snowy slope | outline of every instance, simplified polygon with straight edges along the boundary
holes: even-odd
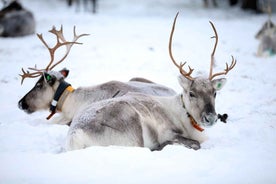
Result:
[[[73,26],[77,25],[77,33],[88,33],[92,35],[79,40],[85,44],[74,46],[68,58],[59,68],[68,67],[71,71],[68,81],[75,87],[98,84],[110,80],[126,81],[135,76],[142,76],[175,89],[180,93],[180,88],[177,82],[178,71],[170,61],[167,48],[170,29],[176,12],[180,11],[174,38],[174,54],[178,61],[187,61],[195,70],[195,75],[208,75],[210,55],[214,42],[210,37],[213,33],[208,21],[212,20],[216,26],[219,36],[219,43],[216,54],[216,71],[222,70],[226,62],[230,62],[232,54],[238,60],[237,67],[227,75],[228,83],[217,95],[216,108],[218,113],[229,113],[229,120],[227,124],[219,122],[213,127],[205,130],[209,136],[209,140],[202,144],[202,150],[194,151],[181,146],[169,146],[159,152],[150,152],[147,148],[105,147],[92,147],[87,149],[69,152],[63,152],[68,127],[63,125],[55,125],[45,119],[47,112],[39,112],[29,116],[17,108],[17,102],[33,86],[36,79],[26,79],[21,87],[19,75],[22,67],[26,68],[36,65],[42,68],[48,63],[49,55],[35,35],[19,38],[0,38],[0,165],[0,183],[166,183],[272,183],[276,183],[276,76],[276,57],[260,58],[254,56],[259,43],[253,38],[255,34],[268,17],[264,15],[257,15],[243,12],[236,8],[231,9],[221,2],[221,9],[202,9],[201,1],[155,0],[99,0],[99,14],[93,15],[84,12],[76,13],[73,8],[68,10],[62,1],[50,0],[46,1],[24,0],[25,6],[33,11],[37,20],[37,33],[43,33],[46,40],[52,40],[51,36],[47,31],[55,24],[58,28],[62,23],[67,38],[71,38]],[[276,22],[276,17],[274,13],[272,19]]]

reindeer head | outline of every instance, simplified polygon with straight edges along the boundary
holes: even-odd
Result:
[[[268,15],[268,19],[263,25],[256,35],[255,36],[256,39],[260,40],[264,37],[275,37],[276,35],[276,27],[274,23],[273,23],[271,19],[272,15],[272,9],[270,1],[267,1],[266,4],[264,0],[262,3],[262,11]]]
[[[54,97],[54,95],[60,83],[68,76],[70,70],[64,69],[58,72],[54,71],[45,72],[42,73],[40,78],[36,83],[34,87],[18,102],[18,107],[23,110],[27,113],[32,113],[39,110],[45,110],[49,109],[51,103]]]
[[[12,2],[2,9],[0,11],[0,18],[2,18],[8,14],[9,13],[10,13],[23,10],[24,9],[20,3],[16,1],[12,1]]]
[[[269,36],[276,35],[276,27],[273,22],[269,19],[269,20],[264,23],[264,24],[255,36],[255,38],[259,40],[264,36]]]
[[[22,73],[24,74],[19,75],[22,77],[21,84],[22,84],[25,78],[31,78],[40,77],[40,78],[35,85],[18,103],[19,108],[23,110],[28,113],[31,113],[36,111],[50,108],[52,100],[53,100],[56,92],[60,85],[65,83],[64,80],[69,74],[69,70],[65,69],[58,72],[51,70],[56,66],[65,60],[70,51],[71,47],[75,44],[82,44],[75,41],[77,41],[81,37],[88,34],[76,35],[75,28],[74,26],[74,39],[70,42],[66,41],[63,35],[62,27],[58,31],[54,26],[53,29],[49,31],[55,35],[57,39],[57,42],[55,46],[51,48],[48,45],[44,40],[41,34],[36,34],[49,51],[50,55],[50,61],[45,69],[37,69],[36,67],[27,69],[34,71],[31,73],[27,70],[26,72],[22,67]],[[66,52],[64,56],[58,61],[54,65],[55,55],[55,51],[62,46],[66,46]]]
[[[220,75],[225,75],[236,65],[236,60],[232,57],[232,62],[230,66],[226,63],[225,71],[218,73],[213,74],[212,71],[214,63],[214,56],[216,48],[218,41],[218,37],[217,32],[212,22],[210,23],[215,33],[215,37],[211,37],[216,39],[215,45],[213,51],[211,55],[211,61],[209,78],[205,78],[199,77],[193,78],[191,75],[193,71],[190,66],[188,66],[189,70],[187,73],[183,68],[186,63],[177,64],[173,56],[171,46],[172,48],[172,39],[175,27],[176,20],[179,13],[175,17],[170,36],[169,43],[169,51],[170,57],[174,64],[179,70],[181,74],[179,77],[179,82],[183,90],[182,98],[184,107],[187,111],[190,116],[199,124],[206,127],[212,126],[217,120],[217,115],[215,109],[215,102],[216,92],[222,88],[226,82],[226,78],[214,79],[214,78]]]

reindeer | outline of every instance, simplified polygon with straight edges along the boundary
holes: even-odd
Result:
[[[85,148],[91,146],[106,146],[110,145],[129,146],[147,147],[151,150],[160,150],[165,146],[169,144],[177,143],[196,150],[200,148],[200,143],[207,139],[203,132],[203,127],[210,127],[214,125],[217,120],[217,115],[215,109],[215,103],[216,91],[220,90],[226,82],[226,78],[214,79],[214,78],[221,75],[225,75],[236,66],[236,61],[232,55],[232,62],[230,66],[226,63],[225,71],[213,74],[214,56],[218,40],[218,36],[215,27],[211,21],[210,23],[215,33],[216,42],[211,57],[211,62],[209,78],[199,77],[194,78],[191,75],[194,70],[189,67],[189,71],[185,71],[183,68],[186,63],[177,64],[172,53],[172,39],[178,12],[174,20],[169,41],[169,53],[172,61],[179,70],[181,74],[178,79],[180,84],[183,89],[182,93],[177,95],[164,97],[138,93],[129,93],[123,96],[100,101],[92,104],[73,118],[68,134],[66,146],[66,150],[72,150]]]
[[[270,20],[264,23],[264,24],[257,34],[256,34],[255,38],[259,40],[260,41],[257,52],[257,56],[270,56],[276,54],[276,27],[274,23]]]
[[[87,11],[89,10],[88,5],[90,1],[88,0],[67,0],[67,2],[68,6],[72,6],[74,2],[75,4],[76,2],[76,11],[79,11],[81,8],[81,4],[83,4],[84,10]],[[92,6],[92,12],[94,15],[97,11],[97,0],[91,0]]]
[[[255,36],[255,38],[259,40],[260,42],[258,47],[257,56],[270,56],[276,54],[276,27],[274,23],[272,22],[271,17],[272,10],[270,4],[269,2],[267,7],[266,8],[263,4],[263,11],[268,13],[268,20],[266,21],[262,27]]]
[[[74,117],[95,102],[106,99],[118,97],[124,95],[130,91],[135,92],[145,93],[153,95],[167,96],[176,94],[175,91],[162,85],[156,84],[146,79],[140,78],[134,78],[128,82],[111,81],[99,85],[88,87],[82,87],[75,89],[68,83],[64,80],[69,75],[69,70],[63,69],[60,71],[53,71],[53,68],[65,60],[70,51],[71,47],[75,44],[82,44],[76,41],[81,37],[89,35],[86,34],[77,35],[74,28],[74,39],[70,42],[65,40],[63,33],[63,29],[58,30],[54,27],[49,32],[55,34],[57,41],[56,45],[51,48],[48,45],[41,34],[37,34],[38,37],[46,47],[50,54],[50,61],[45,69],[37,69],[36,66],[26,71],[22,68],[22,74],[20,75],[22,78],[21,83],[22,85],[25,78],[31,78],[40,77],[40,78],[35,85],[18,103],[19,108],[30,114],[31,113],[41,110],[46,110],[50,109],[51,113],[46,119],[50,119],[57,111],[61,115],[53,121],[54,123],[71,125],[70,123]],[[54,63],[55,53],[61,46],[66,46],[66,53],[60,60]]]
[[[35,30],[35,22],[33,14],[29,11],[23,8],[21,4],[16,1],[14,1],[0,11],[0,36],[7,37],[12,37],[23,36],[31,34],[34,34]]]

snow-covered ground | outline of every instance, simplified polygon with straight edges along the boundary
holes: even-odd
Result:
[[[254,56],[259,42],[253,37],[263,23],[267,20],[267,16],[242,12],[239,8],[230,8],[220,0],[221,8],[217,9],[212,8],[206,9],[202,8],[202,1],[156,0],[99,0],[99,14],[94,15],[83,12],[76,13],[74,8],[68,9],[63,1],[50,0],[44,1],[24,0],[24,5],[33,11],[37,22],[37,33],[43,33],[46,40],[54,40],[48,30],[55,24],[58,28],[62,23],[66,37],[71,38],[73,26],[76,25],[78,33],[89,33],[90,37],[84,37],[79,40],[85,44],[74,46],[68,58],[58,69],[66,67],[72,71],[67,80],[75,87],[93,85],[112,80],[126,81],[135,76],[141,76],[171,87],[181,93],[177,80],[178,71],[170,61],[167,48],[170,29],[176,12],[180,11],[175,33],[173,46],[175,57],[179,62],[187,61],[195,70],[194,75],[206,75],[209,69],[210,55],[214,42],[210,37],[213,33],[208,21],[212,20],[216,26],[219,36],[219,43],[216,54],[216,71],[221,71],[225,66],[225,62],[231,62],[231,54],[238,60],[237,66],[227,75],[228,83],[217,95],[216,108],[218,113],[229,113],[229,118],[227,124],[219,122],[213,127],[205,130],[210,139],[202,144],[202,149],[196,151],[175,145],[165,147],[163,151],[152,152],[145,148],[111,147],[93,147],[78,151],[64,152],[64,147],[68,126],[53,124],[45,119],[49,112],[40,112],[30,115],[26,114],[17,108],[17,102],[34,84],[36,79],[26,79],[21,87],[20,82],[21,67],[45,67],[49,59],[48,53],[35,35],[19,38],[0,38],[0,177],[0,183],[29,183],[155,183],[249,183],[276,183],[276,57],[260,58]],[[271,17],[276,22],[276,14]]]

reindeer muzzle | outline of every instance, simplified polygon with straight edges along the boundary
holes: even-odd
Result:
[[[35,112],[33,111],[29,108],[29,106],[26,102],[25,98],[22,98],[18,103],[18,108],[25,111],[25,112],[29,114]]]

